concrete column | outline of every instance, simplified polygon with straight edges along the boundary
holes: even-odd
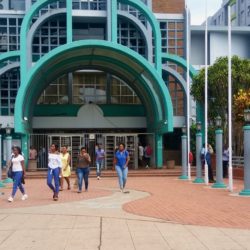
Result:
[[[221,129],[217,129],[215,132],[216,138],[216,184],[215,182],[212,186],[212,188],[226,188],[226,186],[223,181],[223,168],[222,164],[223,144],[223,132]]]
[[[178,178],[184,180],[188,180],[187,171],[188,162],[187,155],[187,137],[186,135],[182,135],[181,140],[182,138],[182,175]]]
[[[156,166],[158,169],[162,168],[163,164],[163,148],[162,143],[163,137],[162,139],[162,134],[157,134],[156,132],[155,137],[155,152]]]
[[[6,160],[7,164],[11,159],[12,149],[12,137],[10,136],[8,136],[5,138],[6,142]],[[11,183],[12,181],[13,180],[7,177],[3,182],[6,183]]]
[[[250,196],[250,125],[246,125],[248,126],[244,126],[243,131],[244,129],[244,188],[239,194],[239,195],[246,196]]]
[[[23,155],[24,153],[25,165],[26,170],[28,166],[29,152],[29,134],[23,134],[21,140],[22,145],[21,148]]]
[[[196,135],[196,179],[192,182],[195,183],[204,183],[204,179],[202,177],[202,167],[201,163],[200,154],[202,147],[202,134],[201,132],[197,132]]]
[[[5,186],[4,185],[2,182],[2,137],[0,134],[0,188]]]

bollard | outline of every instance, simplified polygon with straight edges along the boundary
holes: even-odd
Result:
[[[184,180],[188,180],[187,171],[187,162],[188,164],[187,159],[187,137],[186,135],[182,135],[181,140],[182,138],[182,174],[179,178],[179,179]]]
[[[192,182],[195,183],[204,183],[204,179],[202,177],[202,167],[201,163],[200,154],[202,146],[202,134],[199,132],[197,132],[196,135],[196,179]]]

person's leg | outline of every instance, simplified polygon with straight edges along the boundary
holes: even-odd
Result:
[[[11,197],[14,198],[15,195],[18,188],[19,181],[18,178],[18,174],[17,173],[19,172],[13,172],[13,185]]]
[[[124,189],[126,184],[128,172],[128,167],[127,167],[123,169],[122,172],[123,183],[123,187]]]
[[[55,192],[55,188],[52,183],[53,173],[52,172],[53,170],[52,169],[48,169],[47,178],[47,184],[52,191],[53,191],[54,194]]]
[[[82,168],[77,168],[77,172],[78,182],[78,192],[81,192],[82,191],[82,187],[83,175]]]
[[[61,176],[60,181],[60,191],[62,191],[63,190],[63,186],[64,178],[65,177]]]
[[[25,190],[22,184],[22,182],[23,172],[22,171],[17,173],[20,173],[20,179],[18,187],[23,195],[25,195]]]
[[[60,173],[60,169],[59,167],[55,169],[54,168],[53,172],[55,187],[55,193],[58,198],[58,196],[60,183],[60,179],[59,177]]]
[[[209,164],[208,167],[208,171],[209,179],[210,181],[214,181],[213,172],[211,164]]]
[[[85,186],[85,191],[88,191],[88,185],[89,171],[89,167],[87,168],[82,169],[84,170],[84,175],[83,173]]]
[[[96,161],[96,172],[97,178],[100,177],[100,170],[101,166],[100,161]]]
[[[228,173],[228,162],[227,161],[223,161],[223,178],[226,178]]]
[[[70,185],[70,181],[69,177],[64,177],[66,181],[68,186],[68,190],[72,189],[71,188]]]
[[[123,190],[123,178],[122,171],[121,167],[120,167],[116,165],[117,166],[115,166],[118,177],[120,189]]]

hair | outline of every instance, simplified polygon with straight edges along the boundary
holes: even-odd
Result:
[[[15,147],[12,147],[14,151],[16,149],[18,152],[18,154],[21,154],[21,148],[17,146],[13,146]]]
[[[82,151],[84,148],[86,151],[86,147],[81,147],[80,151]]]
[[[67,150],[68,146],[67,145],[63,145],[60,147],[65,147]]]
[[[58,150],[58,145],[54,143],[52,143],[51,146],[54,145],[56,150]]]
[[[125,144],[123,143],[119,143],[119,147],[121,144],[125,149]]]

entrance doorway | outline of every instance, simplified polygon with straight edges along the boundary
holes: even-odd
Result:
[[[90,168],[95,168],[95,150],[97,145],[101,144],[105,151],[105,169],[112,169],[113,165],[113,160],[115,151],[120,142],[125,144],[130,156],[129,168],[134,169],[138,169],[138,145],[140,141],[143,145],[145,141],[146,142],[150,143],[154,141],[154,134],[114,134],[116,133],[108,134],[102,134],[86,133],[84,134],[31,134],[30,136],[29,145],[33,147],[38,151],[37,164],[37,168],[41,170],[47,169],[48,161],[48,153],[49,147],[52,143],[57,144],[59,148],[63,146],[68,146],[69,153],[71,154],[71,165],[74,169],[76,166],[76,161],[81,147],[86,147],[87,151],[90,155],[92,160]],[[154,154],[152,157],[152,162],[154,162]],[[153,143],[150,145],[154,145]]]

